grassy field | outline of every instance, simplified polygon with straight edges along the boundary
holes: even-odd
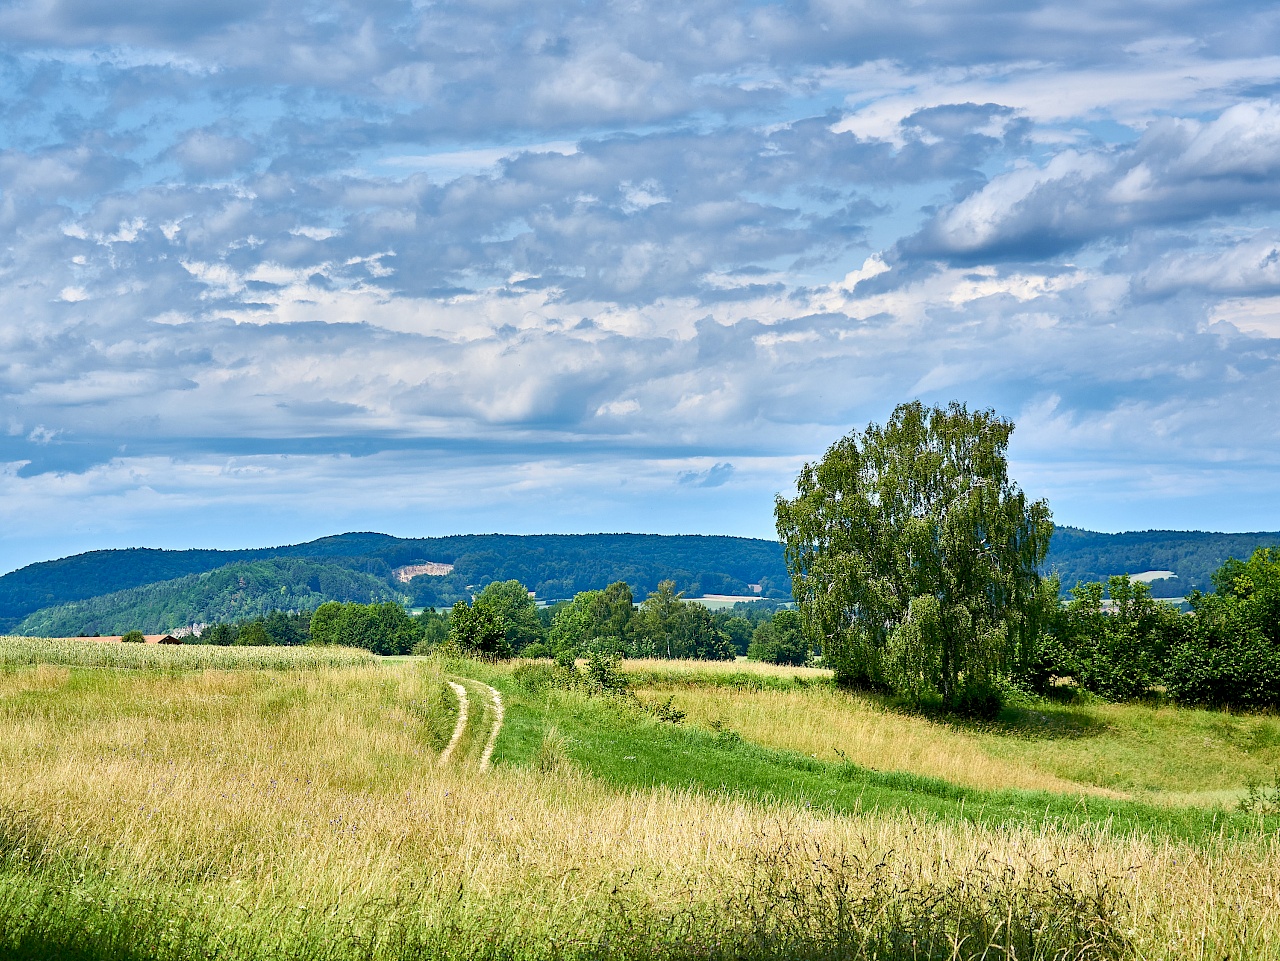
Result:
[[[727,727],[749,741],[830,761],[845,760],[873,770],[914,772],[977,788],[1067,791],[1177,804],[1235,803],[1251,782],[1271,782],[1280,767],[1280,717],[1237,715],[1172,706],[1040,703],[1006,708],[995,722],[970,724],[943,721],[893,708],[875,697],[840,691],[821,681],[820,672],[781,668],[743,670],[741,664],[713,669],[685,667],[664,668],[661,662],[640,662],[628,671],[649,703],[670,698],[697,725]]]
[[[367,651],[333,647],[224,647],[204,645],[152,645],[128,643],[106,643],[76,638],[41,638],[0,636],[0,668],[28,665],[175,670],[220,669],[283,670],[349,666],[374,663],[376,658]]]
[[[1280,958],[1280,823],[1208,806],[1145,805],[1102,795],[978,786],[816,757],[719,714],[666,724],[629,699],[562,690],[518,666],[400,661],[306,670],[92,670],[47,664],[0,670],[0,957],[93,959],[406,958]],[[821,675],[691,666],[633,665],[643,699],[798,696],[817,710],[833,696]],[[457,702],[445,682],[462,676],[501,689],[508,716],[491,774],[480,775],[473,764],[480,728],[450,765],[436,763],[456,718]],[[957,731],[917,717],[995,757],[982,738],[1018,740],[1017,732]],[[483,687],[467,682],[472,711],[484,722]],[[1128,730],[1128,714],[1110,719],[1111,729]]]

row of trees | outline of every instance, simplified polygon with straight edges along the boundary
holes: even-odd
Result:
[[[1022,677],[1030,688],[1047,693],[1065,684],[1117,701],[1161,694],[1183,703],[1249,709],[1280,707],[1280,549],[1257,549],[1247,561],[1230,560],[1212,576],[1214,593],[1192,593],[1189,612],[1153,599],[1146,585],[1115,576],[1108,581],[1109,603],[1104,602],[1102,583],[1078,585],[1068,606],[1048,610],[1037,655]]]
[[[492,657],[522,656],[531,657],[595,654],[640,657],[728,660],[741,654],[782,663],[806,663],[811,655],[798,615],[761,602],[736,605],[729,611],[710,612],[704,605],[681,598],[672,581],[664,581],[637,606],[631,586],[619,580],[604,589],[579,592],[570,602],[538,610],[519,581],[510,581],[487,586],[470,605],[459,603],[450,611],[448,637],[462,650]]]
[[[743,603],[717,613],[677,595],[671,582],[665,582],[637,607],[629,585],[620,581],[603,590],[580,592],[572,601],[539,609],[522,583],[514,580],[490,584],[469,603],[461,600],[445,613],[429,608],[414,618],[395,602],[362,604],[332,602],[321,605],[313,614],[277,612],[242,622],[213,624],[194,642],[224,645],[259,645],[336,644],[359,647],[384,655],[425,653],[447,643],[460,653],[493,658],[599,654],[644,657],[728,659],[741,654],[775,663],[804,664],[811,658],[810,649],[798,614],[766,602]]]

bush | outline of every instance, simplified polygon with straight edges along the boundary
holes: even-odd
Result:
[[[1152,599],[1147,585],[1131,581],[1127,576],[1112,576],[1105,587],[1112,603],[1109,608],[1104,600],[1103,583],[1078,584],[1072,591],[1072,601],[1064,608],[1048,614],[1045,632],[1041,634],[1038,649],[1016,678],[1038,692],[1049,692],[1060,679],[1070,679],[1078,688],[1117,702],[1147,696],[1165,681],[1172,654],[1181,647],[1193,630],[1192,619],[1172,605]]]
[[[1247,608],[1238,598],[1213,595],[1193,595],[1192,601],[1195,618],[1193,636],[1174,651],[1166,675],[1168,694],[1179,702],[1237,709],[1280,708],[1280,647],[1270,640]]]
[[[145,643],[145,637],[141,631],[137,630],[132,630],[122,635],[121,641],[127,643]]]

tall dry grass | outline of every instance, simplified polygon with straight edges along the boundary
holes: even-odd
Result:
[[[619,794],[557,762],[549,771],[501,767],[489,776],[434,764],[445,687],[437,667],[416,664],[281,674],[212,672],[165,677],[41,668],[0,673],[0,912],[4,937],[72,922],[109,928],[113,918],[136,919],[123,937],[145,938],[150,957],[182,957],[181,944],[218,942],[219,957],[596,956],[823,956],[948,957],[979,956],[983,941],[1018,933],[1018,957],[1280,958],[1280,848],[1277,843],[1192,845],[1112,836],[1103,828],[1078,832],[949,826],[886,816],[850,818],[663,789]]]
[[[183,670],[218,669],[282,670],[345,666],[373,663],[374,655],[366,651],[349,648],[310,646],[288,647],[226,647],[207,645],[151,645],[124,643],[109,643],[77,638],[45,638],[0,636],[0,667],[44,664],[85,667]]]
[[[799,678],[808,681],[829,681],[833,676],[833,672],[827,668],[778,665],[742,658],[726,661],[647,658],[636,658],[623,660],[618,667],[622,672],[637,678],[665,678],[680,679],[688,677],[708,676],[743,675],[764,678],[790,679]]]

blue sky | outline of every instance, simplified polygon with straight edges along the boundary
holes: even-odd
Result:
[[[913,398],[991,408],[1015,420],[1013,475],[1063,523],[1100,529],[1280,530],[1280,9],[1268,3],[733,2],[274,2],[270,0],[21,0],[0,4],[0,568],[104,546],[261,546],[360,528],[399,534],[624,530],[772,535],[772,498],[833,441]]]

